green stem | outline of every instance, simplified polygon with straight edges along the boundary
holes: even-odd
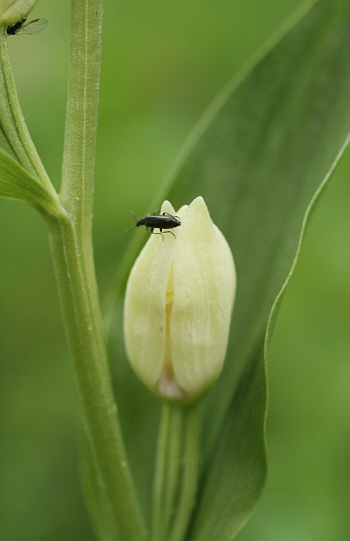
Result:
[[[197,412],[195,408],[186,408],[172,404],[164,404],[158,440],[154,488],[154,508],[152,535],[152,541],[179,541],[183,540],[187,530],[197,488],[198,470],[198,441]]]
[[[68,340],[72,355],[81,404],[83,425],[89,447],[91,471],[95,481],[98,502],[103,512],[100,531],[105,529],[110,539],[121,541],[145,541],[146,537],[122,438],[115,400],[113,394],[101,318],[93,258],[92,235],[92,223],[95,150],[101,55],[102,0],[72,0],[71,43],[62,183],[59,199],[42,165],[26,126],[19,104],[4,33],[0,31],[0,142],[11,156],[17,159],[29,173],[37,178],[46,189],[45,193],[55,204],[43,206],[41,211],[48,227],[50,243]]]
[[[184,443],[181,485],[177,508],[176,516],[171,533],[168,539],[170,541],[181,541],[184,539],[189,523],[192,511],[194,506],[198,483],[199,453],[198,441],[199,439],[198,420],[196,408],[187,408],[184,426]]]
[[[152,541],[162,541],[165,537],[167,528],[163,520],[164,490],[166,483],[166,466],[168,458],[168,436],[170,431],[169,427],[170,419],[170,407],[166,403],[163,407],[158,438],[156,458],[156,464],[154,477],[153,504],[152,531]]]
[[[62,182],[60,196],[63,205],[72,217],[76,226],[80,229],[79,238],[90,246],[93,208],[94,176],[95,154],[99,91],[99,82],[101,58],[102,4],[102,0],[71,0],[71,42],[65,132],[64,149],[62,171]]]
[[[146,538],[124,447],[111,383],[100,312],[93,257],[92,236],[92,222],[95,149],[101,54],[102,0],[72,0],[71,27],[71,45],[62,180],[61,203],[66,212],[66,218],[55,219],[47,218],[52,253],[68,339],[73,359],[77,383],[82,406],[83,421],[100,485],[100,492],[114,538],[123,541],[141,541]]]
[[[101,492],[116,539],[132,541],[142,541],[145,536],[131,476],[129,469],[117,415],[117,410],[110,381],[109,369],[100,314],[95,308],[98,303],[95,277],[87,272],[81,257],[81,251],[76,228],[70,219],[62,217],[58,220],[46,217],[55,269],[68,339],[73,359],[79,395],[81,400],[84,424],[99,477]]]

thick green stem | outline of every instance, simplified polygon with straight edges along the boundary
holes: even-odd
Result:
[[[76,226],[80,230],[78,239],[88,243],[86,248],[90,251],[93,205],[95,152],[98,110],[100,65],[101,61],[102,2],[103,0],[71,0],[71,44],[69,70],[64,149],[62,172],[62,182],[60,196],[63,205],[72,217]]]
[[[155,472],[152,541],[182,541],[186,533],[197,490],[198,472],[198,442],[197,411],[194,407],[188,408],[172,404],[164,404],[162,418],[159,432]]]
[[[89,275],[80,256],[80,248],[77,231],[70,218],[59,217],[61,219],[46,218],[50,236],[50,241],[67,334],[73,359],[78,389],[82,406],[83,420],[99,477],[101,492],[116,539],[132,541],[142,541],[145,537],[144,531],[135,495],[132,479],[128,466],[117,416],[117,410],[110,381],[109,371],[100,313],[95,308],[98,303],[96,283],[93,275]]]
[[[141,541],[145,539],[145,533],[126,456],[111,384],[106,350],[101,319],[94,267],[91,229],[93,203],[95,149],[101,51],[102,0],[72,0],[71,45],[62,182],[60,197],[62,206],[66,212],[66,217],[47,219],[52,252],[67,334],[74,364],[77,384],[82,406],[83,421],[100,485],[100,494],[109,522],[108,529],[113,532],[113,538],[122,541]]]
[[[43,186],[44,204],[38,205],[47,224],[55,270],[69,344],[72,354],[77,385],[81,403],[82,419],[89,447],[87,455],[94,477],[99,508],[103,510],[101,514],[101,529],[114,541],[144,541],[146,537],[122,438],[111,382],[101,318],[94,267],[92,240],[92,223],[95,150],[101,54],[102,0],[72,0],[71,43],[62,184],[59,198],[47,176],[28,131],[19,104],[4,33],[0,28],[0,142],[8,154],[19,162]]]
[[[189,525],[189,522],[194,505],[197,491],[199,462],[199,436],[197,410],[193,408],[189,408],[186,413],[183,431],[182,475],[181,480],[181,484],[179,492],[176,513],[168,541],[182,541],[184,538]]]

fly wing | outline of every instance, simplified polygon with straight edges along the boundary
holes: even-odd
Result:
[[[21,34],[37,34],[44,30],[47,27],[48,23],[47,19],[43,18],[39,18],[41,19],[35,19],[26,24],[23,25],[16,33],[16,35]]]

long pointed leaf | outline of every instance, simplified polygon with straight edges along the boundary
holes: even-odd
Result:
[[[221,379],[202,404],[203,428],[203,452],[206,458],[202,470],[202,479],[193,526],[188,538],[195,541],[231,539],[248,518],[257,502],[265,477],[264,422],[265,415],[264,342],[272,307],[293,266],[309,205],[343,148],[350,128],[350,2],[343,0],[320,0],[301,18],[294,23],[242,80],[232,83],[216,101],[195,131],[163,188],[162,193],[177,208],[199,195],[204,197],[213,219],[225,235],[231,245],[237,267],[238,289],[227,358]],[[154,444],[151,438],[159,411],[157,403],[147,396],[124,363],[120,363],[118,389],[131,459],[135,464],[140,456],[139,448],[147,459],[136,475],[146,511],[152,465],[147,463],[154,453]],[[139,396],[139,403],[135,405],[135,395]],[[146,424],[141,427],[140,416]]]
[[[238,277],[238,294],[229,348],[223,377],[203,406],[206,444],[213,456],[207,463],[191,540],[231,539],[248,518],[254,507],[264,482],[263,408],[265,392],[260,381],[257,393],[254,371],[249,384],[245,376],[240,382],[235,399],[231,399],[241,368],[247,365],[255,351],[259,351],[260,374],[264,363],[263,346],[265,333],[273,304],[287,277],[297,252],[305,215],[311,200],[332,167],[347,139],[350,128],[350,72],[348,59],[350,52],[350,2],[320,1],[309,12],[256,67],[221,109],[199,141],[180,172],[169,197],[172,202],[183,202],[184,191],[189,200],[200,192],[208,203],[212,214],[230,242],[236,260]],[[225,418],[224,429],[215,441],[220,419]],[[237,452],[246,444],[246,453],[239,456],[237,470]],[[247,419],[247,411],[255,414]],[[243,419],[247,423],[242,431]]]

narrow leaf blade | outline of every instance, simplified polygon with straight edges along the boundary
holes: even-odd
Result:
[[[214,220],[224,233],[232,248],[237,266],[238,292],[229,347],[223,377],[202,406],[204,425],[204,444],[208,459],[202,473],[202,484],[190,539],[194,541],[231,540],[249,517],[256,504],[264,483],[266,467],[264,445],[265,385],[256,386],[256,373],[264,374],[264,341],[270,313],[278,294],[287,278],[297,252],[304,221],[310,202],[331,169],[347,139],[350,127],[350,71],[348,59],[350,52],[350,4],[343,1],[321,0],[281,40],[248,75],[221,107],[199,139],[178,173],[168,196],[175,208],[201,194],[206,201]],[[257,371],[245,373],[257,350]]]
[[[266,411],[266,389],[264,369],[264,342],[270,338],[271,324],[266,338],[270,313],[294,263],[309,206],[345,145],[350,127],[350,2],[342,0],[319,0],[285,32],[245,76],[229,85],[210,108],[194,131],[158,195],[157,203],[167,197],[177,209],[199,195],[204,197],[214,221],[224,233],[232,248],[237,268],[238,288],[227,358],[221,379],[202,404],[204,460],[196,509],[188,539],[192,541],[227,541],[233,538],[252,513],[262,489],[266,473],[264,434],[264,422]],[[125,424],[125,432],[131,456],[136,448],[151,457],[154,452],[154,443],[151,436],[159,414],[157,403],[146,396],[123,361],[119,363],[117,381],[121,409],[130,422]],[[145,464],[141,475],[136,478],[146,510],[153,464]],[[131,430],[133,419],[138,419],[138,430]],[[135,394],[140,397],[140,404],[135,405]],[[144,418],[145,424],[141,426],[140,417]],[[131,386],[135,387],[135,393],[129,391]]]
[[[218,541],[232,539],[248,519],[258,500],[266,478],[265,425],[266,399],[266,378],[263,357],[263,347],[255,353],[243,373],[238,388],[231,405],[231,414],[226,417],[222,430],[219,444],[213,451],[213,456],[203,483],[199,490],[199,495],[203,492],[196,518],[197,529],[188,539],[195,539],[198,532],[200,539],[214,539]]]

